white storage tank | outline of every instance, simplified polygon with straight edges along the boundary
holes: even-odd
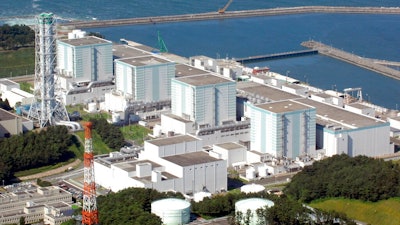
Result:
[[[235,203],[235,215],[242,214],[243,216],[247,215],[248,209],[250,212],[249,225],[266,224],[266,222],[261,220],[263,220],[263,218],[259,218],[256,213],[257,209],[262,209],[266,207],[269,208],[275,205],[274,204],[273,202],[269,200],[260,198],[250,198],[248,199],[241,200]],[[239,218],[240,217],[236,217],[238,221],[240,224],[244,224],[243,217]]]
[[[265,190],[265,187],[259,184],[255,184],[254,183],[250,184],[244,185],[241,187],[241,192],[246,193],[257,193]]]
[[[171,198],[165,198],[167,199],[163,199],[155,201],[151,203],[151,213],[153,213],[160,217],[164,225],[179,225],[186,224],[190,222],[190,203],[186,201],[181,199]]]

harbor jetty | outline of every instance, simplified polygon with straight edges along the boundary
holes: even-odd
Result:
[[[301,43],[302,46],[318,51],[318,53],[347,62],[366,69],[373,71],[392,78],[400,80],[400,71],[389,67],[382,64],[382,60],[367,58],[363,57],[350,53],[316,41],[310,40],[312,41],[306,41]]]
[[[289,7],[283,8],[261,9],[253,10],[231,11],[225,11],[224,13],[212,12],[193,14],[174,15],[168,16],[147,17],[129,18],[125,19],[103,20],[79,21],[71,21],[62,25],[71,26],[78,29],[87,28],[104,27],[117,26],[130,25],[149,24],[175,22],[193,21],[208,20],[225,19],[247,17],[269,16],[294,14],[315,13],[336,13],[367,14],[400,14],[400,7],[340,7],[318,6],[304,6],[300,7]]]

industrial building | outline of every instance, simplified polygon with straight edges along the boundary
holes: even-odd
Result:
[[[25,118],[12,113],[2,109],[0,109],[0,138],[7,137],[11,137],[9,136],[14,135],[21,134],[28,131],[33,130],[33,123],[32,121]]]
[[[171,91],[171,78],[175,77],[175,63],[168,60],[153,56],[143,56],[141,57],[118,59],[115,62],[115,68],[116,91],[120,92],[126,98],[130,98],[136,101],[143,101],[147,102],[165,100],[169,100]]]
[[[18,224],[21,217],[25,217],[25,223],[32,224],[43,220],[45,224],[54,225],[58,225],[70,219],[73,212],[71,207],[72,201],[72,194],[64,190],[54,186],[48,187],[39,187],[29,184],[15,184],[17,185],[5,186],[7,192],[0,195],[0,224]]]
[[[293,159],[301,155],[311,154],[315,156],[315,117],[316,117],[314,108],[304,104],[300,104],[293,101],[281,101],[269,103],[259,104],[254,105],[250,103],[246,104],[251,113],[251,149],[259,151],[263,153],[268,153],[276,157],[284,158],[285,157]]]
[[[222,125],[228,122],[236,121],[236,99],[235,95],[236,91],[236,84],[234,81],[218,76],[210,74],[203,74],[205,75],[189,76],[172,79],[171,102],[172,113],[176,115],[195,122],[196,128],[207,127],[212,127]]]
[[[113,78],[113,59],[112,42],[107,40],[92,36],[83,37],[74,35],[72,39],[67,39],[57,40],[57,83],[60,88],[59,93],[65,105],[85,103],[92,101],[104,100],[104,94],[111,91],[114,87]]]
[[[250,105],[254,105],[271,102],[272,103],[287,100],[291,100],[298,103],[310,106],[316,110],[315,117],[315,144],[316,150],[323,150],[327,156],[344,153],[351,156],[364,155],[373,157],[383,155],[390,154],[394,152],[393,146],[390,142],[390,127],[389,123],[376,118],[361,115],[344,109],[335,105],[312,100],[308,97],[302,97],[268,85],[259,84],[252,82],[239,82],[237,87],[238,89],[239,107],[238,111],[240,116],[245,116],[253,119],[251,114],[253,111],[248,109]],[[321,96],[325,99],[334,99],[327,96]],[[259,149],[252,149],[251,150],[259,151]],[[341,101],[333,101],[339,103]]]

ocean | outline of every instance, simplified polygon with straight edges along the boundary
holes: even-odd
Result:
[[[290,51],[303,49],[300,42],[313,39],[343,50],[366,57],[384,59],[394,61],[399,61],[400,33],[400,15],[344,14],[299,14],[291,15],[191,22],[128,26],[90,29],[86,31],[101,32],[107,39],[118,42],[121,37],[155,47],[157,46],[157,31],[160,33],[170,52],[187,57],[195,55],[205,55],[216,58],[231,58]],[[223,6],[228,0],[205,0],[199,1],[169,0],[151,0],[147,1],[129,0],[118,0],[114,1],[94,0],[81,1],[73,0],[59,0],[55,1],[47,0],[1,0],[0,5],[0,23],[28,23],[32,21],[31,17],[42,12],[52,12],[62,20],[89,20],[118,19],[122,18],[207,12],[216,11]],[[262,62],[246,66],[268,66],[272,70],[309,83],[314,86],[326,89],[334,88],[340,91],[345,88],[356,87],[362,87],[364,98],[378,105],[393,109],[400,107],[400,81],[385,77],[379,74],[327,57],[319,55],[309,56]],[[308,5],[400,7],[398,0],[279,0],[264,1],[258,0],[234,0],[227,10],[239,10],[263,8],[286,7]]]

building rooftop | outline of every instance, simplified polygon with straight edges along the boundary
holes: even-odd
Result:
[[[299,103],[292,101],[286,100],[284,101],[268,103],[267,103],[256,105],[256,107],[275,113],[279,114],[280,113],[292,112],[301,110],[305,110],[313,108],[307,105]]]
[[[152,161],[148,160],[135,160],[137,161],[132,161],[115,164],[114,165],[114,166],[123,170],[127,172],[131,172],[136,171],[136,165],[144,163],[150,163],[152,168],[160,167],[160,165]]]
[[[372,107],[370,107],[360,103],[353,103],[349,105],[348,106],[359,109],[368,109]]]
[[[186,83],[193,86],[201,86],[217,84],[224,83],[233,83],[235,82],[231,80],[220,76],[213,75],[209,73],[209,74],[194,76],[188,76],[175,79],[181,82]]]
[[[143,66],[154,65],[158,65],[167,63],[171,63],[173,62],[164,59],[152,56],[141,56],[143,57],[126,58],[118,60],[133,66]]]
[[[113,45],[113,57],[117,59],[122,58],[140,57],[143,56],[149,56],[152,54],[148,52],[137,48],[126,45]]]
[[[316,109],[316,113],[318,118],[317,123],[320,123],[322,125],[326,125],[332,122],[333,123],[342,124],[343,126],[347,126],[347,128],[357,128],[374,126],[379,125],[386,123],[385,121],[357,114],[329,104],[322,103],[308,99],[299,99],[295,101],[317,108]]]
[[[176,77],[181,77],[197,75],[209,74],[209,72],[207,71],[196,68],[189,65],[183,64],[176,64],[175,68],[176,72],[175,72]]]
[[[108,43],[110,44],[113,42],[96,37],[92,36],[86,36],[86,37],[74,39],[68,39],[58,40],[60,41],[67,44],[75,46],[96,45],[94,44],[104,44]]]
[[[320,97],[325,99],[335,97],[326,93],[310,93],[311,95]]]
[[[221,161],[221,159],[217,159],[212,157],[207,154],[209,153],[201,152],[192,152],[194,153],[189,153],[178,155],[163,157],[163,159],[164,159],[180,166],[184,167],[188,166],[193,165],[208,163],[212,162]]]
[[[245,147],[241,145],[233,142],[229,142],[225,143],[215,144],[215,146],[217,146],[227,150],[234,150],[239,148],[243,148]]]
[[[183,118],[183,117],[178,116],[171,113],[166,113],[168,114],[161,114],[167,117],[169,117],[184,123],[193,123],[193,121],[188,120]]]
[[[11,120],[17,118],[18,116],[3,109],[0,109],[0,121]]]
[[[15,82],[8,79],[0,79],[0,84],[2,84],[8,86],[18,85],[19,84]]]
[[[296,90],[301,90],[306,89],[306,87],[296,84],[292,83],[286,83],[281,86],[283,86]]]
[[[285,100],[302,98],[300,96],[286,92],[276,88],[269,86],[256,83],[252,82],[237,82],[237,90],[243,94],[247,95],[251,95],[255,97],[263,97],[272,101],[280,101]]]
[[[163,146],[176,144],[184,142],[188,142],[200,140],[196,138],[188,135],[180,135],[178,136],[174,136],[165,138],[161,138],[152,140],[145,141],[147,142],[157,146]]]

